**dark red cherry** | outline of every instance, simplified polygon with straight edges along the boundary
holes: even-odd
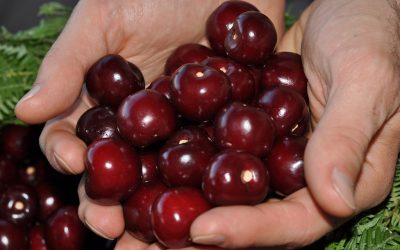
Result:
[[[204,128],[193,126],[185,126],[176,131],[168,140],[165,144],[167,146],[173,146],[180,145],[188,143],[194,143],[200,145],[205,148],[209,148],[213,153],[215,152],[215,148],[207,132]]]
[[[8,157],[5,153],[1,152],[0,153],[0,186],[5,187],[5,188],[16,183],[18,179],[18,171],[16,163]]]
[[[259,65],[264,63],[273,52],[277,41],[277,34],[274,25],[270,19],[262,13],[255,11],[248,11],[239,15],[233,24],[232,28],[228,32],[225,39],[225,49],[229,57],[243,64]]]
[[[48,163],[45,159],[41,159],[36,161],[19,168],[19,177],[22,183],[29,185],[35,186],[44,181],[46,177],[46,172],[49,167]]]
[[[31,225],[35,222],[37,218],[38,204],[38,199],[35,190],[31,187],[27,185],[17,184],[9,187],[4,193],[0,202],[0,213],[2,217],[9,221],[22,226],[27,226]]]
[[[161,93],[165,96],[170,100],[171,98],[171,82],[172,84],[171,76],[167,75],[163,75],[152,81],[148,87],[148,89],[151,89],[157,91]]]
[[[76,135],[81,139],[88,145],[95,140],[103,138],[120,138],[116,122],[116,116],[113,110],[106,106],[96,106],[89,109],[82,114],[79,119],[76,126]]]
[[[89,94],[100,104],[117,108],[120,103],[125,97],[138,91],[139,90],[144,89],[145,85],[142,74],[137,67],[132,68],[128,62],[125,59],[118,55],[109,54],[101,58],[91,66],[86,75],[86,86]]]
[[[252,107],[241,103],[233,103],[221,110],[215,119],[214,126],[215,126],[214,139],[217,146],[221,149],[233,149],[248,152],[260,157],[265,156],[271,148],[275,137],[275,129],[269,115],[259,108]]]
[[[42,182],[36,187],[37,197],[38,195],[39,209],[38,216],[39,220],[44,222],[49,216],[60,208],[64,203],[63,199],[60,193],[56,187],[56,186],[46,182]]]
[[[301,56],[299,54],[291,52],[280,52],[271,56],[268,60],[265,67],[262,72],[262,86],[266,89],[279,85],[287,86],[294,89],[300,93],[306,101],[308,99],[307,94],[307,79],[304,72]]]
[[[5,250],[24,250],[28,249],[28,240],[27,235],[24,228],[20,226],[18,226],[13,223],[4,220],[0,220],[0,249]]]
[[[158,157],[158,151],[154,150],[152,150],[148,151],[140,152],[139,155],[141,162],[142,183],[145,183],[159,181],[160,175],[159,177]]]
[[[206,59],[206,58],[214,56],[214,54],[212,50],[204,45],[192,43],[187,43],[189,44],[184,44],[178,47],[171,53],[166,62],[164,71],[166,75],[171,75],[181,66],[188,63],[199,63]]]
[[[93,199],[106,204],[115,204],[124,199],[125,199],[137,188],[141,181],[141,164],[140,159],[134,148],[122,141],[113,139],[101,139],[90,144],[87,150],[85,165],[86,166],[87,176],[85,184],[85,189],[88,196]]]
[[[121,135],[134,146],[141,147],[146,147],[158,141],[164,140],[174,132],[177,124],[177,116],[174,108],[170,101],[167,98],[157,91],[146,89],[129,96],[122,102],[118,110],[117,117],[117,124]]]
[[[249,70],[244,66],[229,59],[220,57],[211,57],[202,62],[203,64],[209,66],[213,68],[221,71],[226,74],[231,83],[232,91],[232,101],[245,102],[250,101],[253,97],[255,93],[255,82],[253,77]]]
[[[211,47],[217,54],[221,55],[225,55],[225,49],[224,45],[225,39],[227,32],[231,29],[236,18],[242,13],[248,11],[258,11],[258,9],[254,6],[249,3],[242,1],[226,1],[214,10],[212,14],[208,17],[206,25],[206,35]]]
[[[31,152],[34,152],[34,146],[38,147],[38,138],[36,138],[34,132],[32,128],[28,126],[13,124],[8,124],[1,127],[0,134],[0,148],[16,162],[21,162],[25,160],[31,156]]]
[[[183,187],[178,188],[172,188],[167,190],[157,198],[153,205],[152,210],[151,218],[154,234],[160,243],[169,248],[182,248],[191,245],[190,236],[190,227],[192,223],[198,216],[211,208],[211,206],[204,197],[201,191],[195,188]]]
[[[151,212],[152,206],[156,198],[168,188],[161,182],[153,182],[151,183],[143,183],[123,204],[123,212],[125,223],[125,229],[131,234],[135,237],[141,240],[146,242],[151,243],[156,241],[151,223]]]
[[[302,136],[307,132],[310,115],[308,107],[303,97],[296,91],[290,88],[283,86],[276,86],[261,93],[258,100],[258,106],[262,108],[266,113],[270,115],[275,126],[277,135],[278,137],[289,136]]]
[[[225,74],[208,66],[197,64],[185,64],[177,70],[173,76],[171,88],[172,99],[178,111],[187,119],[197,121],[202,121],[211,119],[219,109],[227,103],[231,95],[231,88],[229,80]]]
[[[48,249],[45,237],[45,229],[43,225],[41,224],[37,224],[29,230],[29,250],[48,250]]]
[[[161,174],[165,183],[166,183],[170,186],[186,186],[201,187],[202,177],[209,162],[209,159],[214,155],[213,148],[209,148],[206,144],[196,144],[198,143],[185,143],[178,145],[164,147],[160,152],[158,161]]]
[[[267,158],[266,165],[270,175],[270,182],[271,188],[277,193],[281,195],[286,196],[306,186],[304,175],[304,153],[307,142],[307,138],[303,137],[295,137],[289,138],[290,137],[281,139],[276,142]]]
[[[250,205],[262,202],[267,196],[269,188],[269,175],[262,161],[257,157],[249,153],[233,151],[229,150],[221,153],[214,157],[204,175],[202,187],[205,196],[213,205]]]
[[[61,208],[54,213],[48,220],[45,227],[45,234],[47,242],[49,249],[66,250],[82,250],[83,248],[86,230],[85,226],[83,224],[80,220],[78,216],[78,211],[77,207],[73,206],[67,206]]]

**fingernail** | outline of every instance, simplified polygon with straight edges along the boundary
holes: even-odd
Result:
[[[352,178],[345,174],[341,171],[339,169],[335,168],[332,173],[333,183],[334,187],[336,191],[343,200],[351,209],[355,210],[356,208],[354,196],[354,188],[355,184]]]
[[[100,230],[99,230],[95,227],[92,225],[85,219],[84,224],[92,231],[96,234],[106,239],[110,240],[114,240],[114,239],[107,236]]]
[[[54,158],[55,162],[57,165],[56,167],[61,171],[70,174],[77,174],[69,166],[58,154],[54,152]]]
[[[40,89],[40,85],[38,84],[34,84],[36,85],[33,85],[29,92],[28,92],[20,99],[19,103],[22,102],[23,102],[29,99],[35,95]]]
[[[204,235],[196,236],[192,238],[192,242],[199,244],[206,245],[213,245],[218,246],[222,245],[225,241],[225,237],[222,235],[213,234],[211,235]]]

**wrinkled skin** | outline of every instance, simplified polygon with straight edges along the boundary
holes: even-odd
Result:
[[[377,1],[373,0],[316,0],[303,14],[300,20],[282,37],[283,0],[267,1],[251,1],[264,13],[271,17],[277,27],[280,40],[278,51],[294,51],[302,54],[306,74],[309,80],[309,95],[313,129],[305,154],[305,173],[308,186],[279,201],[273,200],[254,206],[218,207],[207,212],[196,219],[191,228],[191,235],[194,242],[228,248],[267,247],[271,246],[296,247],[310,244],[355,215],[380,203],[389,193],[393,179],[400,140],[399,92],[400,88],[399,55],[399,3],[394,0]],[[191,1],[190,6],[180,1],[145,1],[125,0],[117,1],[81,0],[77,6],[65,29],[42,63],[34,90],[17,105],[16,114],[20,119],[29,123],[47,122],[40,139],[41,147],[54,167],[62,172],[77,174],[84,170],[83,161],[85,146],[74,134],[74,127],[79,116],[93,104],[81,89],[84,75],[89,66],[98,58],[107,53],[117,53],[138,65],[143,70],[147,83],[161,73],[165,59],[174,47],[185,42],[200,42],[205,44],[204,25],[206,18],[220,2],[214,1]],[[124,226],[121,206],[101,206],[92,202],[86,195],[82,183],[78,190],[80,198],[79,214],[81,219],[98,234],[108,238],[120,238],[115,249],[162,249],[158,244],[148,245],[136,240],[123,231]]]

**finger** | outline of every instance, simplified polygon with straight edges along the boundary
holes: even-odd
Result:
[[[78,211],[79,216],[81,220],[86,225],[94,232],[100,236],[109,239],[114,239],[119,237],[123,234],[124,230],[124,222],[123,213],[121,205],[109,205],[107,206],[95,203],[93,200],[88,197],[85,191],[84,185],[85,181],[84,182],[85,177],[83,177],[80,183],[78,188],[78,192],[80,203]]]
[[[382,88],[372,79],[379,79],[384,83],[387,77],[380,77],[378,71],[371,73],[379,75],[377,78],[369,74],[362,75],[358,74],[350,74],[342,71],[335,74],[334,84],[329,92],[328,101],[323,112],[314,106],[319,103],[310,101],[311,109],[316,120],[317,125],[308,143],[305,153],[305,175],[309,189],[320,206],[329,214],[340,217],[346,217],[363,208],[356,201],[355,191],[364,163],[372,142],[385,121],[392,111],[383,104],[381,96],[385,96],[391,99],[386,93],[382,93]],[[355,72],[361,69],[357,68],[343,69]]]
[[[85,91],[84,91],[78,102],[73,105],[70,110],[61,116],[47,122],[42,131],[39,142],[42,150],[53,167],[59,171],[68,174],[77,174],[84,171],[84,160],[86,148],[85,143],[76,136],[75,129],[77,121],[84,111],[86,111],[92,104]]]
[[[191,229],[191,233],[193,241],[200,244],[214,245],[226,248],[237,248],[267,246],[279,246],[283,245],[291,247],[303,246],[311,243],[331,230],[334,226],[333,221],[322,212],[315,203],[307,189],[304,188],[293,194],[285,200],[277,202],[269,202],[254,206],[241,206],[219,207],[211,210],[199,216],[192,225]]]
[[[50,164],[58,171],[65,174],[78,174],[84,171],[84,162],[86,146],[75,134],[75,127],[65,121],[54,121],[46,124],[40,137],[40,143],[42,150],[45,154]]]
[[[105,40],[100,29],[98,14],[94,14],[88,17],[87,13],[98,13],[94,10],[89,10],[91,1],[79,1],[63,31],[57,40],[53,45],[43,60],[33,87],[19,102],[16,107],[15,112],[18,118],[27,123],[40,123],[45,121],[60,114],[70,107],[79,95],[83,82],[84,75],[89,66],[98,58],[106,52]]]
[[[355,188],[355,198],[358,209],[365,210],[374,207],[383,201],[387,196],[392,188],[392,187],[400,145],[400,115],[396,114],[380,129],[373,139],[368,149],[367,155]]]

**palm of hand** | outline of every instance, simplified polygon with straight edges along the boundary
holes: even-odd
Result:
[[[315,3],[328,8],[314,8],[303,40],[301,33],[289,32],[280,46],[280,50],[291,50],[284,41],[300,39],[303,43],[302,51],[305,69],[309,82],[309,95],[314,128],[305,156],[306,176],[309,188],[303,189],[279,202],[272,201],[253,207],[217,208],[199,217],[192,226],[192,236],[224,234],[225,242],[217,244],[226,247],[246,247],[250,245],[303,245],[311,242],[337,225],[327,213],[341,217],[345,217],[377,204],[389,191],[394,165],[399,147],[400,135],[398,84],[398,72],[393,68],[391,55],[376,44],[390,40],[386,34],[370,32],[368,44],[353,37],[365,37],[362,31],[369,29],[350,15],[341,15],[351,19],[338,18],[339,22],[326,22],[325,16],[331,9],[328,1]],[[216,1],[191,1],[189,7],[185,1],[105,1],[86,0],[79,3],[64,31],[43,62],[37,80],[42,89],[34,98],[28,99],[17,107],[17,116],[28,122],[41,122],[50,118],[41,136],[41,146],[53,166],[64,172],[79,173],[83,171],[85,145],[75,137],[75,124],[80,115],[92,105],[85,92],[80,95],[84,75],[89,66],[104,54],[117,53],[138,65],[143,71],[147,81],[154,79],[162,72],[165,59],[174,48],[181,44],[189,42],[204,43],[204,24],[209,14],[220,3]],[[124,225],[120,206],[99,206],[88,199],[81,184],[79,189],[80,201],[79,213],[82,220],[100,234],[114,238],[123,233]],[[157,245],[148,246],[125,234],[118,243],[118,247],[128,246],[133,249],[159,249]],[[280,20],[282,12],[274,13],[272,6],[283,1],[253,1],[261,11],[271,15],[273,20]],[[334,39],[343,35],[341,27],[345,27],[346,23],[351,23],[358,28],[345,39]],[[374,31],[380,30],[379,17],[371,24]],[[340,180],[347,185],[347,190],[341,190],[335,180]],[[348,41],[339,50],[334,41]],[[241,224],[235,226],[232,217]],[[352,72],[363,72],[363,74],[349,74]],[[331,33],[323,32],[324,28]],[[339,13],[344,10],[336,9]]]
[[[21,119],[33,123],[48,120],[40,139],[41,147],[52,165],[60,171],[70,173],[81,173],[84,169],[83,163],[84,159],[85,145],[76,137],[74,128],[77,120],[83,112],[93,105],[84,90],[81,94],[81,88],[85,72],[93,62],[103,55],[111,53],[119,54],[140,67],[144,74],[147,82],[158,76],[163,71],[163,63],[172,50],[181,44],[190,42],[195,43],[205,43],[204,29],[207,18],[220,2],[216,1],[192,1],[189,6],[186,1],[98,1],[88,0],[79,2],[63,32],[49,52],[42,64],[37,78],[41,90],[34,98],[28,99],[17,107],[16,112]],[[95,231],[102,235],[114,238],[120,236],[124,228],[121,206],[102,207],[94,203],[87,197],[81,184],[79,188],[80,203],[79,212],[81,219]],[[255,0],[254,4],[264,13],[272,13],[272,19],[276,21],[279,34],[282,26],[277,20],[281,21],[283,5],[281,0],[265,2],[261,0]],[[119,248],[128,243],[130,248],[137,249],[148,248],[146,244],[136,241],[126,233],[119,242]],[[44,105],[43,100],[59,100],[51,105],[46,104],[49,109],[45,110],[38,108]],[[274,4],[282,9],[274,14]],[[149,247],[157,249],[156,244]],[[30,112],[36,109],[40,112]]]

